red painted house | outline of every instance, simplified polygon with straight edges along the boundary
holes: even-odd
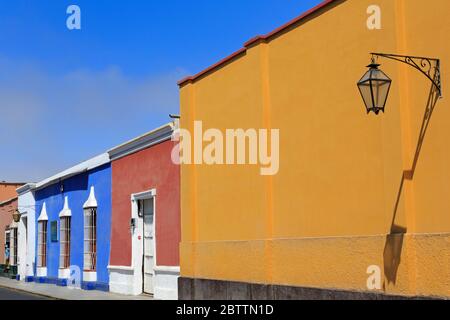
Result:
[[[133,295],[145,293],[152,294],[158,299],[177,299],[177,285],[179,274],[180,212],[180,171],[179,166],[173,163],[171,158],[172,150],[176,143],[170,140],[176,124],[170,123],[119,146],[109,151],[112,169],[112,227],[110,265],[110,290],[114,292]]]

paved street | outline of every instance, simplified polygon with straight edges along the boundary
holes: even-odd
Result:
[[[0,300],[51,300],[50,298],[44,297],[37,295],[27,293],[2,287],[0,287]]]
[[[92,291],[88,291],[76,289],[70,289],[66,287],[61,287],[51,284],[26,283],[21,281],[18,281],[0,277],[0,300],[8,299],[8,297],[14,297],[15,300],[19,300],[23,299],[27,300],[40,299],[47,299],[44,297],[50,297],[50,299],[67,300],[153,300],[153,298],[145,295],[135,296],[130,296],[115,294],[110,292]]]

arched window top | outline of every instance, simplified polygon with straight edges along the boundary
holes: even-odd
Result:
[[[90,190],[90,194],[88,199],[87,200],[84,204],[83,208],[86,209],[93,208],[97,208],[98,205],[97,202],[95,195],[95,190],[93,185]]]
[[[62,211],[60,212],[59,216],[60,218],[67,217],[71,217],[72,215],[71,209],[69,207],[68,201],[68,197],[66,196],[65,198],[64,207]]]
[[[48,221],[48,217],[46,209],[46,203],[44,202],[42,207],[40,215],[38,219],[38,221]]]

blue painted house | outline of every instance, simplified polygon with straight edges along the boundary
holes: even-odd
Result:
[[[36,212],[36,247],[35,282],[52,283],[61,286],[74,286],[89,290],[109,291],[109,275],[108,270],[110,251],[111,223],[111,167],[108,154],[102,154],[45,180],[37,184],[35,188]]]

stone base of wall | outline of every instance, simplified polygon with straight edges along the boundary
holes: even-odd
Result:
[[[83,281],[81,285],[81,289],[88,291],[98,291],[109,292],[109,284],[105,283],[97,282],[87,282]]]
[[[111,292],[126,295],[139,295],[143,293],[142,272],[143,271],[132,268],[125,267],[109,266],[110,274],[110,279],[109,288]],[[180,272],[179,267],[158,266],[154,268],[155,275],[154,278],[154,298],[158,300],[178,300],[178,279]]]
[[[51,284],[58,285],[58,278],[48,277],[35,277],[34,282],[44,284]]]
[[[182,300],[411,300],[434,299],[426,297],[417,297],[388,295],[380,293],[351,291],[328,289],[271,285],[255,284],[239,282],[185,278],[179,278],[178,286],[179,290],[179,299]]]
[[[61,279],[59,277],[56,281],[56,285],[62,287],[67,287],[68,284],[68,280],[66,279]]]
[[[33,282],[43,284],[51,284],[62,287],[68,287],[68,281],[67,279],[63,279],[47,277],[27,277],[26,282]],[[94,291],[92,290],[98,291],[109,292],[109,284],[105,283],[97,282],[82,282],[81,285],[81,289],[83,290],[90,291]]]

